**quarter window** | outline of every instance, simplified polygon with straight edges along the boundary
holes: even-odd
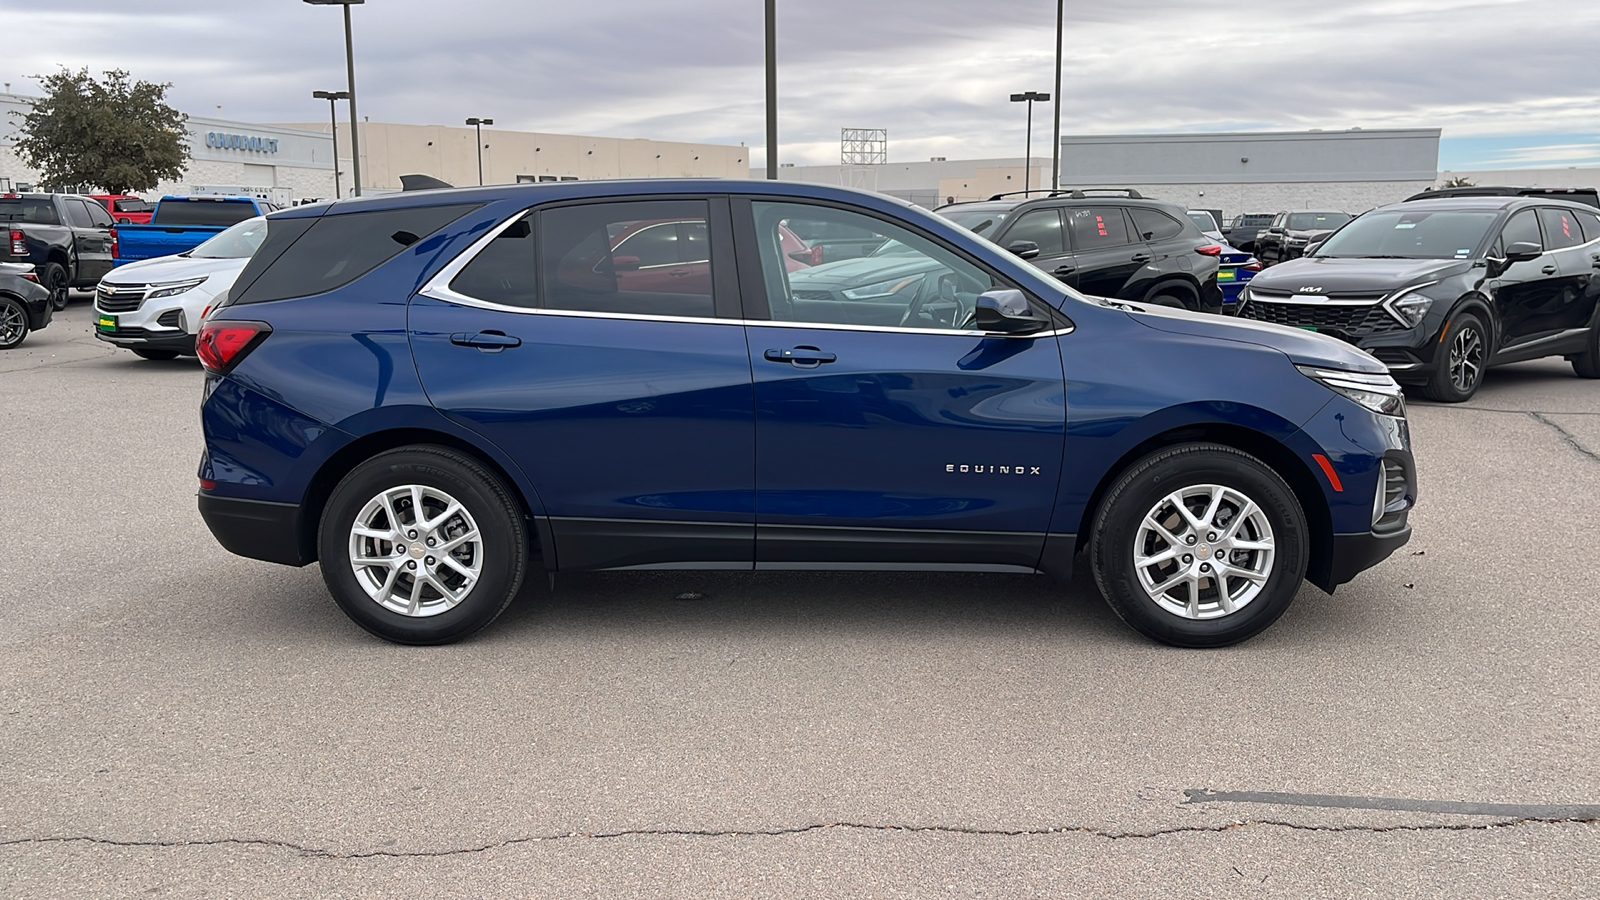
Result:
[[[1554,208],[1540,208],[1538,212],[1547,242],[1547,249],[1556,250],[1578,245],[1584,242],[1582,229],[1573,211]]]
[[[1131,244],[1123,212],[1120,207],[1084,207],[1065,210],[1074,249],[1087,250]]]
[[[1038,245],[1041,256],[1058,255],[1064,252],[1062,229],[1060,215],[1056,209],[1034,210],[1019,218],[1005,237],[1005,243],[1008,247],[1015,241],[1030,241]]]
[[[1175,237],[1182,233],[1184,227],[1173,218],[1155,210],[1139,208],[1130,208],[1128,212],[1132,215],[1136,230],[1144,241],[1161,241]]]
[[[590,204],[542,211],[538,219],[538,266],[542,294],[538,305],[548,309],[649,316],[714,317],[712,261],[708,241],[708,203],[702,200],[665,200]]]

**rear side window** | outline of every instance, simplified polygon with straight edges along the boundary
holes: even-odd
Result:
[[[1538,212],[1546,239],[1546,249],[1555,250],[1578,245],[1584,242],[1582,229],[1573,211],[1553,208],[1540,208]]]
[[[579,205],[540,212],[537,233],[543,308],[549,309],[651,316],[714,317],[712,266],[720,264],[710,256],[707,238],[709,204],[702,200],[659,200]]]
[[[1577,215],[1583,228],[1586,241],[1600,240],[1600,214],[1580,211]]]
[[[413,208],[325,216],[309,220],[300,219],[272,220],[266,241],[239,278],[235,303],[254,303],[308,296],[333,290],[356,280],[413,244],[478,207],[477,203],[450,206]]]
[[[1017,220],[1005,237],[1005,242],[1008,247],[1012,242],[1021,240],[1034,242],[1038,245],[1041,255],[1056,255],[1064,252],[1063,236],[1060,215],[1057,209],[1046,209],[1029,212]]]
[[[161,201],[152,224],[163,225],[229,226],[259,215],[254,204],[249,202],[214,200]]]
[[[1128,211],[1133,217],[1135,228],[1143,241],[1158,241],[1170,239],[1182,233],[1183,227],[1178,221],[1156,210],[1140,208],[1132,208]]]
[[[1084,207],[1065,210],[1074,249],[1085,250],[1124,245],[1131,243],[1122,209],[1118,207]]]

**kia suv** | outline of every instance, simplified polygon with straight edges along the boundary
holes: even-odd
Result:
[[[1582,378],[1600,378],[1600,213],[1591,206],[1557,200],[1510,197],[1465,197],[1406,201],[1370,211],[1341,230],[1309,256],[1256,274],[1244,292],[1241,317],[1318,331],[1361,347],[1383,361],[1395,378],[1439,402],[1461,402],[1473,397],[1489,366],[1549,356],[1565,356]]]
[[[1270,265],[1302,256],[1308,248],[1322,241],[1353,218],[1349,214],[1341,212],[1280,212],[1272,220],[1270,224],[1255,236],[1253,253],[1263,264]]]
[[[299,207],[271,215],[266,240],[201,328],[197,346],[204,368],[199,509],[219,543],[237,554],[298,567],[317,561],[332,597],[357,624],[388,640],[423,645],[457,640],[489,624],[511,601],[530,569],[904,570],[1070,574],[1081,560],[1114,610],[1142,633],[1174,645],[1219,646],[1249,638],[1280,617],[1306,579],[1329,592],[1406,543],[1416,483],[1401,390],[1378,362],[1344,342],[1305,332],[1150,305],[1086,297],[976,234],[891,197],[817,185],[768,181],[647,180],[508,186],[398,194]],[[790,270],[784,233],[872,233],[886,278],[822,292],[811,269]],[[704,236],[708,279],[638,283],[617,236],[662,221]]]
[[[1224,300],[1218,281],[1222,245],[1206,237],[1181,206],[1143,197],[1134,189],[1052,192],[1045,198],[999,195],[984,202],[955,204],[936,209],[936,213],[983,236],[1082,293],[1212,313],[1221,312]]]

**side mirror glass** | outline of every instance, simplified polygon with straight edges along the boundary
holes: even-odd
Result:
[[[1036,316],[1023,293],[1014,289],[1003,289],[982,293],[977,300],[975,314],[976,325],[982,331],[1013,335],[1030,334],[1045,330],[1050,324],[1048,319]]]
[[[1005,249],[1022,259],[1031,259],[1037,257],[1040,253],[1040,248],[1036,242],[1025,240],[1016,240],[1009,243]]]
[[[1534,260],[1543,254],[1542,248],[1537,243],[1525,242],[1514,242],[1507,247],[1506,258],[1509,263],[1525,262]]]

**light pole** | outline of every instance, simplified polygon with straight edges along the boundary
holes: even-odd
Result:
[[[337,124],[335,105],[335,101],[349,98],[349,93],[345,91],[313,91],[313,97],[317,99],[327,99],[330,104],[330,121],[333,144],[333,159],[336,199],[340,198],[340,175],[338,166],[337,143],[337,136],[336,132]]]
[[[493,125],[495,121],[491,118],[484,118],[470,117],[465,120],[465,124],[475,126],[476,132],[478,175],[478,181],[480,186],[484,184],[483,175],[481,125]]]
[[[766,108],[767,178],[775,181],[778,177],[777,134],[777,94],[776,55],[776,0],[765,0]]]
[[[343,7],[347,64],[348,96],[352,129],[351,139],[353,160],[353,194],[357,197],[361,196],[361,177],[358,121],[356,99],[355,72],[353,60],[353,47],[350,5],[365,3],[365,0],[302,0],[310,5],[338,5]]]
[[[1055,94],[1057,99],[1053,107],[1053,116],[1054,122],[1052,152],[1052,178],[1050,189],[1054,191],[1060,189],[1060,153],[1061,103],[1059,99],[1061,92],[1062,66],[1062,42],[1064,18],[1064,0],[1058,0],[1058,8],[1055,55]]]
[[[1032,106],[1035,101],[1045,102],[1050,100],[1051,94],[1032,91],[1022,93],[1012,93],[1009,98],[1013,102],[1027,102],[1027,131],[1025,157],[1025,178],[1024,193],[1028,192],[1031,182],[1031,112]]]

